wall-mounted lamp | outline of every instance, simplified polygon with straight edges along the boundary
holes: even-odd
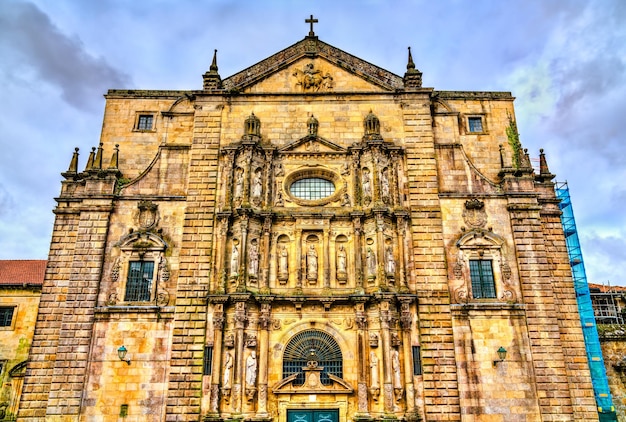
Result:
[[[126,359],[127,350],[123,344],[117,351],[118,352],[118,356],[120,360],[126,362],[129,366],[131,362],[130,358]]]
[[[497,366],[497,363],[502,362],[505,360],[507,354],[507,350],[505,348],[501,346],[497,351],[497,352],[499,358],[498,360],[494,360],[493,363],[494,367]]]

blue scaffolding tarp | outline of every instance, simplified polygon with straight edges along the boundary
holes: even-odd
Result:
[[[567,182],[555,183],[556,197],[561,200],[559,206],[562,212],[561,219],[567,247],[582,327],[595,397],[601,421],[611,421],[616,419],[601,349],[584,264]]]

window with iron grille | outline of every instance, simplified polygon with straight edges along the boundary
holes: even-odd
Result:
[[[204,353],[203,370],[203,374],[206,375],[211,375],[212,373],[212,364],[213,346],[205,346]]]
[[[151,296],[152,282],[154,267],[154,262],[150,261],[130,261],[129,266],[128,277],[126,285],[125,301],[150,301]]]
[[[153,115],[145,114],[143,114],[138,116],[137,125],[137,130],[152,130],[153,122]]]
[[[421,359],[420,352],[420,346],[412,346],[413,368],[413,375],[422,375]]]
[[[9,327],[12,325],[12,321],[15,307],[0,307],[0,327]]]
[[[468,117],[469,132],[474,133],[479,133],[484,131],[482,121],[482,117]]]
[[[283,379],[294,374],[299,374],[293,382],[292,385],[302,385],[305,380],[304,374],[302,368],[307,366],[307,362],[314,360],[318,362],[318,367],[323,368],[320,375],[320,380],[323,385],[331,385],[332,381],[327,374],[331,374],[341,378],[343,377],[343,365],[342,354],[339,346],[335,339],[327,333],[319,330],[308,330],[297,334],[291,339],[285,348],[283,359]]]
[[[472,286],[472,291],[473,297],[477,299],[484,298],[496,298],[494,277],[492,267],[492,260],[469,260],[470,268],[470,274]]]

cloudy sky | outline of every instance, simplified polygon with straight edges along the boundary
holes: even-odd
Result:
[[[219,71],[223,79],[302,39],[310,30],[304,19],[313,13],[319,21],[314,30],[322,40],[401,76],[405,72],[407,46],[411,46],[417,67],[423,72],[424,86],[442,90],[478,90],[511,91],[516,98],[516,112],[522,143],[535,158],[544,147],[551,171],[569,184],[589,282],[626,285],[626,245],[626,136],[618,129],[626,120],[626,1],[620,0],[438,0],[273,1],[183,0],[1,0],[0,5],[0,227],[0,259],[46,259],[49,245],[55,201],[60,189],[61,172],[66,170],[74,147],[80,147],[83,167],[88,150],[98,143],[104,103],[103,95],[110,88],[147,89],[202,89],[202,74],[208,69],[214,48],[218,50]]]

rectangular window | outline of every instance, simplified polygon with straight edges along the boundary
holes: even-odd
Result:
[[[125,301],[150,301],[152,280],[154,267],[154,262],[150,261],[131,261],[129,264],[129,269],[127,282],[126,286]]]
[[[422,375],[421,359],[420,352],[420,346],[412,346],[413,368],[413,375]]]
[[[9,327],[12,325],[12,321],[15,307],[0,307],[0,327]]]
[[[204,352],[203,373],[205,375],[211,375],[212,373],[212,364],[213,346],[205,346]]]
[[[152,130],[153,122],[153,115],[143,114],[138,116],[137,126],[137,130]]]
[[[469,117],[468,120],[469,128],[469,132],[474,133],[480,133],[484,131],[482,121],[482,117]]]
[[[473,297],[477,299],[484,298],[495,298],[496,296],[494,279],[491,260],[469,260],[470,268],[470,273]]]

